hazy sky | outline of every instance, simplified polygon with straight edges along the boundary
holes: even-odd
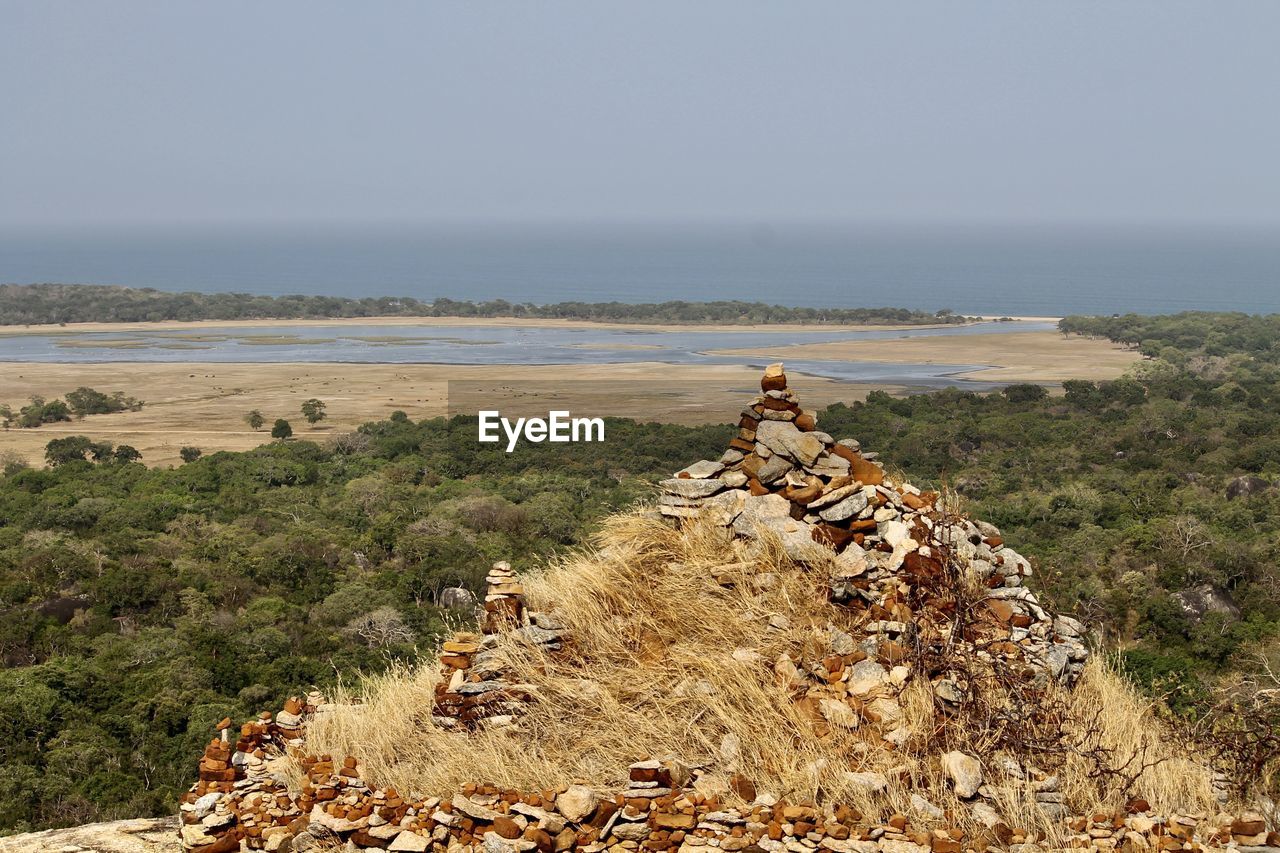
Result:
[[[210,221],[660,220],[861,221],[1048,220],[1280,224],[1280,2],[1208,2],[875,2],[487,2],[229,2],[0,0],[0,225]]]

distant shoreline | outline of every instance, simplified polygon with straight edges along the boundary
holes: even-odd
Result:
[[[471,327],[509,327],[628,330],[663,332],[689,331],[693,332],[830,331],[898,331],[940,328],[959,328],[981,322],[924,324],[842,324],[810,323],[746,324],[691,324],[598,321],[588,320],[540,318],[420,317],[396,315],[392,316],[348,318],[266,319],[112,322],[87,322],[60,324],[33,324],[0,326],[0,335],[61,334],[143,331],[192,330],[220,328],[268,328],[344,326]],[[1048,321],[1043,318],[1030,318],[1039,321]],[[1047,318],[1054,322],[1061,318]]]

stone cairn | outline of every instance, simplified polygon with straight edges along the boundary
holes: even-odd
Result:
[[[482,619],[482,635],[460,633],[443,644],[440,659],[444,678],[437,688],[433,723],[447,729],[462,727],[473,729],[481,725],[492,728],[511,724],[521,704],[528,699],[533,687],[509,681],[505,676],[497,649],[503,639],[529,644],[550,653],[563,649],[563,627],[551,615],[529,611],[526,606],[523,586],[509,564],[504,561],[494,564],[486,579],[487,588]]]
[[[780,363],[767,366],[761,384],[763,394],[743,410],[738,433],[718,461],[700,460],[660,483],[659,511],[672,519],[709,518],[747,539],[775,538],[791,560],[828,569],[831,600],[864,615],[858,639],[838,631],[832,642],[833,657],[811,675],[824,682],[835,678],[847,685],[853,711],[865,715],[865,700],[870,699],[874,715],[896,717],[901,711],[887,694],[903,687],[911,675],[908,649],[942,643],[951,629],[955,589],[969,586],[981,591],[974,596],[975,624],[960,643],[947,646],[945,656],[958,662],[970,659],[981,665],[1022,663],[1040,679],[1073,683],[1088,658],[1083,625],[1072,617],[1051,615],[1022,581],[1033,573],[1029,561],[1005,544],[998,528],[942,509],[938,493],[895,480],[856,439],[833,440],[799,405]],[[930,674],[936,698],[944,706],[961,704],[972,688],[964,672]],[[792,662],[781,662],[789,678],[802,679]],[[829,704],[822,706],[843,721],[849,717]]]
[[[695,787],[700,772],[669,757],[630,764],[625,787],[608,793],[577,784],[539,791],[518,791],[471,783],[447,798],[422,796],[367,784],[356,757],[308,754],[306,722],[332,708],[315,692],[243,725],[233,744],[227,718],[200,760],[198,780],[180,802],[183,851],[379,849],[444,853],[600,853],[607,850],[694,853],[976,853],[1045,851],[1036,832],[1006,824],[991,803],[988,783],[1012,781],[1033,786],[1041,810],[1059,820],[1069,848],[1122,853],[1234,850],[1280,853],[1280,837],[1259,813],[1158,816],[1144,799],[1131,799],[1124,810],[1081,817],[1067,815],[1056,777],[1003,754],[984,763],[956,750],[939,758],[954,793],[968,804],[970,820],[963,822],[913,793],[913,814],[865,816],[849,805],[793,802],[757,790],[753,780],[734,774],[723,792]],[[853,631],[831,629],[829,655],[813,661],[779,657],[773,672],[809,706],[816,726],[877,726],[891,749],[906,737],[896,697],[912,677],[927,677],[940,707],[960,706],[975,688],[966,669],[917,674],[909,648],[927,647],[948,623],[943,589],[961,579],[982,591],[976,617],[951,652],[959,657],[1019,663],[1028,682],[1073,681],[1087,657],[1079,621],[1048,613],[1022,584],[1032,569],[991,526],[943,511],[938,494],[897,482],[854,440],[833,441],[800,409],[779,363],[766,369],[760,397],[744,410],[738,435],[720,460],[697,462],[661,484],[660,512],[674,519],[709,518],[747,539],[778,543],[793,561],[829,572],[829,598],[858,617]],[[496,563],[488,576],[480,633],[461,632],[443,644],[431,724],[460,731],[509,726],[535,687],[513,682],[501,664],[504,643],[524,644],[553,655],[572,639],[550,615],[528,610],[522,585],[508,563]],[[882,772],[847,773],[849,782],[874,795],[891,784]],[[289,753],[305,773],[300,783],[286,774],[281,757]]]

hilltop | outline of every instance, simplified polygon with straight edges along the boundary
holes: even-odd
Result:
[[[856,853],[1083,847],[1133,850],[1276,845],[1265,818],[1238,798],[1250,781],[1224,777],[1090,651],[1086,625],[1049,609],[1026,584],[1034,569],[992,525],[966,517],[955,496],[918,489],[853,439],[835,440],[801,409],[780,365],[773,365],[723,456],[696,462],[662,483],[656,506],[629,511],[607,521],[594,544],[521,579],[505,562],[491,569],[479,632],[460,632],[442,645],[435,664],[393,670],[327,697],[314,692],[238,728],[226,719],[200,761],[199,780],[184,799],[182,837],[188,850],[301,849],[327,844],[399,850],[569,851],[704,849]]]

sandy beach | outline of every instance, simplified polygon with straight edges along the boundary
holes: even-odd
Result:
[[[792,345],[762,349],[726,349],[714,351],[717,355],[786,361],[808,359],[937,364],[988,364],[982,369],[957,373],[957,378],[991,382],[1028,382],[1056,384],[1069,379],[1111,379],[1119,376],[1143,358],[1136,351],[1106,340],[1065,335],[1055,330],[974,335],[941,336]]]

